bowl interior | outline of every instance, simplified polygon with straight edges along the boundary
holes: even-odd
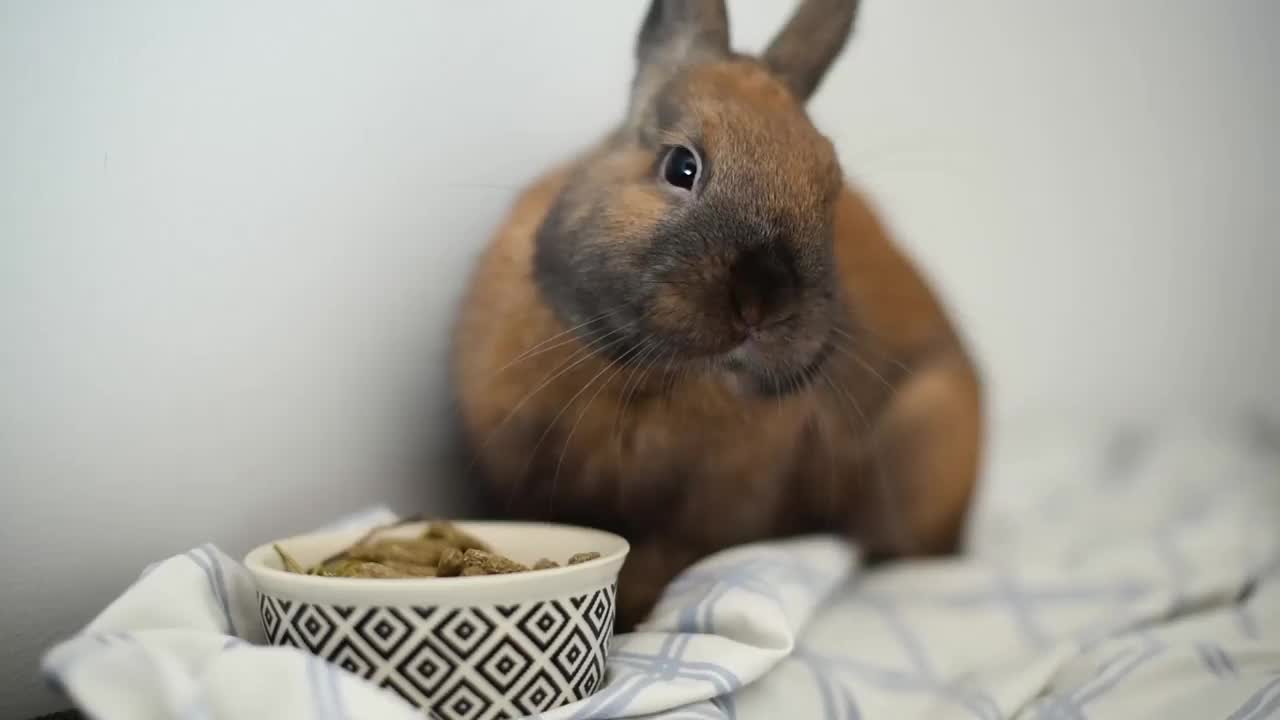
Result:
[[[586,552],[600,553],[600,558],[576,565],[522,573],[468,577],[393,579],[328,578],[286,572],[273,546],[278,544],[305,567],[319,563],[361,539],[368,530],[352,530],[312,533],[267,543],[251,551],[244,560],[264,593],[309,602],[356,605],[484,604],[543,599],[607,585],[613,583],[630,548],[625,539],[611,533],[583,527],[542,523],[485,521],[454,523],[491,545],[496,552],[528,566],[545,557],[563,565],[573,555]],[[414,537],[422,535],[428,523],[412,523],[379,532],[378,538]]]
[[[597,552],[606,560],[609,556],[624,554],[627,549],[626,541],[615,535],[599,530],[558,524],[489,521],[485,522],[455,522],[456,526],[484,540],[498,553],[523,564],[531,565],[544,557],[563,564],[573,555],[586,552]],[[248,564],[283,571],[283,566],[272,545],[278,544],[304,566],[314,565],[356,542],[368,532],[362,529],[312,533],[267,543],[251,552],[246,560]],[[387,529],[378,533],[378,539],[407,538],[421,537],[429,523],[419,522]]]

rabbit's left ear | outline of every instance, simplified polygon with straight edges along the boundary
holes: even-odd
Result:
[[[662,67],[673,69],[699,61],[723,57],[729,53],[729,24],[724,0],[652,0],[638,37],[636,52],[639,73],[643,73]]]
[[[860,0],[803,0],[791,19],[770,44],[763,57],[766,66],[789,86],[795,96],[804,102],[811,96],[832,64],[842,51],[851,32]]]

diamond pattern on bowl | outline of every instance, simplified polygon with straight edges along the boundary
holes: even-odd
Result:
[[[534,663],[532,656],[514,639],[508,636],[503,636],[490,653],[478,663],[477,668],[492,687],[502,693],[509,693],[519,682]]]
[[[616,601],[616,585],[581,595],[513,605],[457,608],[411,607],[340,607],[294,602],[260,594],[260,613],[269,644],[305,648],[338,667],[366,679],[424,709],[440,720],[501,720],[536,714],[590,696],[603,684],[607,646],[611,642]]]
[[[379,608],[368,610],[355,625],[356,632],[371,645],[381,658],[387,659],[392,658],[413,632],[414,623],[394,608]]]
[[[326,658],[333,664],[347,671],[366,679],[371,678],[376,669],[376,665],[357,648],[358,647],[349,640],[343,637]]]
[[[518,710],[519,716],[535,715],[549,710],[556,706],[561,692],[557,685],[555,678],[544,670],[540,670],[515,697],[515,703]]]

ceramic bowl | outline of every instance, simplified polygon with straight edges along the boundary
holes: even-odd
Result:
[[[244,562],[257,580],[260,614],[270,644],[301,648],[400,696],[440,720],[494,720],[532,715],[587,698],[601,686],[613,631],[617,577],[630,547],[622,537],[592,529],[540,523],[466,522],[457,526],[489,543],[497,551],[529,566],[544,556],[562,563],[575,553],[598,552],[602,557],[576,565],[517,574],[449,578],[381,579],[326,578],[285,572],[271,542],[247,554]],[[365,532],[359,530],[310,534],[275,541],[304,566],[316,564],[356,542]],[[424,531],[425,524],[411,524],[385,531],[379,537],[416,537]]]

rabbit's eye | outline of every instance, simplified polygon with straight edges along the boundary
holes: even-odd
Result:
[[[697,156],[688,148],[681,146],[675,146],[669,151],[663,163],[663,178],[670,185],[686,190],[691,190],[696,182],[699,170],[699,164]]]

